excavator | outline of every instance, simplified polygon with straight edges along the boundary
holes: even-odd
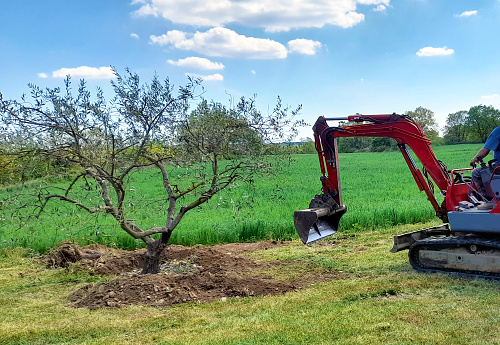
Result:
[[[308,244],[335,234],[338,230],[341,217],[346,213],[347,208],[342,199],[337,138],[348,137],[383,137],[395,139],[400,150],[420,191],[424,191],[438,218],[444,221],[442,225],[394,236],[394,245],[390,252],[394,253],[408,249],[409,261],[412,267],[419,272],[440,273],[448,273],[500,280],[500,166],[495,168],[490,160],[487,165],[481,160],[481,179],[493,196],[494,209],[483,209],[482,205],[488,199],[479,192],[470,175],[473,168],[469,167],[449,171],[444,163],[438,160],[431,147],[431,143],[418,123],[408,116],[395,114],[363,115],[359,114],[336,118],[327,118],[320,116],[313,127],[315,146],[318,154],[321,173],[321,192],[312,199],[308,208],[294,212],[294,225],[303,243]],[[434,183],[445,198],[441,203],[437,201],[434,191]],[[327,121],[340,121],[340,125],[336,127],[327,125]],[[422,170],[418,168],[413,155],[423,164]]]

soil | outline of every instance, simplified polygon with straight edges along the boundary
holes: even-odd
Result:
[[[73,265],[80,269],[86,270],[95,275],[116,276],[106,283],[90,284],[74,292],[69,298],[71,307],[95,309],[105,307],[124,307],[130,305],[147,305],[159,307],[166,307],[181,303],[200,303],[231,298],[280,294],[296,290],[317,282],[338,279],[342,276],[314,266],[307,270],[307,263],[296,261],[264,261],[257,255],[245,255],[251,252],[273,248],[277,246],[287,246],[285,242],[266,241],[257,243],[242,243],[207,246],[186,247],[177,245],[169,245],[161,256],[161,273],[141,275],[144,250],[128,251],[113,249],[97,244],[83,247],[70,243],[63,243],[45,256],[45,260],[49,266],[63,266]]]

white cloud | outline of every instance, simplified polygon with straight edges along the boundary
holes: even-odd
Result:
[[[256,75],[256,71],[252,69],[251,72],[251,74]]]
[[[45,73],[37,73],[37,74],[39,78],[44,78],[42,79],[48,78],[48,75]]]
[[[423,47],[415,54],[421,57],[442,56],[454,55],[454,50],[446,47],[437,48],[431,47]]]
[[[263,27],[267,32],[286,31],[296,28],[320,28],[326,25],[334,25],[344,28],[348,28],[358,24],[364,20],[364,14],[356,12],[358,5],[374,6],[375,9],[382,10],[381,5],[385,7],[389,6],[391,0],[337,0],[333,1],[317,0],[294,0],[292,4],[287,0],[192,0],[188,1],[170,0],[134,0],[133,4],[140,4],[140,8],[133,14],[140,16],[149,16],[162,17],[176,24],[186,24],[190,25],[216,27],[231,23],[236,23],[251,27]]]
[[[221,70],[225,68],[225,67],[222,63],[209,61],[209,59],[197,57],[190,57],[183,59],[179,59],[178,61],[168,60],[167,63],[177,66],[191,68],[206,70]]]
[[[203,80],[204,81],[220,81],[224,80],[224,77],[220,74],[218,73],[210,75],[203,75],[192,73],[187,73],[185,74],[193,78],[199,78]]]
[[[53,72],[52,73],[52,77],[57,78],[65,78],[68,74],[72,77],[90,79],[110,79],[115,77],[115,76],[111,67],[100,67],[98,68],[85,66],[81,66],[76,68],[62,68]]]
[[[135,33],[131,33],[130,36],[131,37],[135,39],[138,39],[139,37],[139,35]]]
[[[385,5],[381,4],[379,5],[373,9],[373,11],[378,12],[382,12],[386,11],[387,7]]]
[[[477,10],[474,10],[470,11],[465,11],[459,15],[457,16],[460,17],[468,17],[472,16],[477,15],[478,11]]]
[[[211,56],[254,59],[279,59],[287,57],[287,50],[281,43],[268,39],[255,38],[237,34],[237,33],[227,28],[217,27],[204,32],[197,32],[193,34],[186,33],[176,30],[169,31],[165,34],[158,36],[150,35],[151,44],[168,45],[173,45],[176,49],[194,51],[204,55]]]
[[[489,95],[481,96],[481,101],[486,105],[491,105],[496,108],[500,108],[500,94],[492,94],[494,95]]]
[[[315,55],[318,48],[319,49],[322,45],[320,42],[306,39],[296,39],[288,42],[289,51],[293,53],[298,53],[308,55]]]

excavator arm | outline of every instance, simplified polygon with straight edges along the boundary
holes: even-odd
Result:
[[[309,243],[336,233],[340,219],[347,209],[342,200],[337,143],[337,138],[346,137],[385,137],[395,139],[419,189],[425,192],[437,215],[446,224],[395,236],[392,251],[408,250],[409,262],[415,270],[422,272],[432,272],[449,273],[500,280],[500,167],[487,169],[486,164],[480,172],[485,175],[483,183],[487,182],[496,201],[496,205],[492,210],[481,208],[481,203],[476,201],[477,191],[464,172],[470,172],[471,168],[455,169],[449,174],[445,165],[437,159],[421,127],[408,116],[392,114],[390,115],[355,115],[342,118],[328,119],[324,117],[319,117],[313,128],[316,148],[318,153],[321,171],[322,193],[313,198],[308,209],[297,211],[293,214],[295,226],[303,243]],[[446,198],[441,204],[436,200],[431,179]],[[348,121],[347,125],[339,127],[329,127],[327,120]],[[418,168],[408,149],[419,159],[423,166],[422,171]]]
[[[431,147],[431,141],[427,139],[421,127],[408,116],[393,114],[388,115],[354,115],[343,118],[331,118],[319,117],[313,128],[316,148],[320,162],[322,189],[323,194],[315,196],[306,210],[296,211],[294,215],[294,222],[299,235],[304,243],[309,243],[334,234],[337,230],[340,219],[346,211],[346,206],[343,204],[338,160],[337,137],[385,137],[395,139],[402,154],[420,191],[424,191],[439,218],[447,222],[447,210],[445,200],[440,204],[436,199],[428,177],[433,180],[437,187],[445,193],[452,182],[444,164],[437,159]],[[347,121],[351,124],[340,127],[331,127],[327,125],[328,120]],[[423,165],[423,172],[417,166],[407,147],[410,148]]]

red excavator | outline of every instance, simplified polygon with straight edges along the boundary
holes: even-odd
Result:
[[[491,161],[488,165],[481,161],[481,176],[484,184],[494,196],[493,202],[497,205],[492,209],[482,209],[481,205],[487,199],[479,193],[470,176],[472,168],[465,168],[448,171],[446,165],[437,159],[431,147],[431,142],[425,135],[420,125],[408,116],[395,114],[385,115],[362,115],[358,114],[342,118],[331,118],[319,117],[313,128],[316,149],[318,153],[321,172],[322,193],[313,197],[308,209],[294,212],[294,224],[303,243],[307,244],[337,233],[340,219],[347,209],[342,200],[337,143],[337,138],[346,137],[385,137],[395,139],[402,154],[419,189],[425,192],[438,217],[443,221],[443,225],[395,236],[391,253],[409,249],[409,261],[415,270],[425,272],[458,273],[464,275],[476,276],[500,279],[500,166],[493,169]],[[442,204],[437,201],[431,179],[444,197]],[[329,127],[327,121],[347,121],[345,126],[337,127]],[[423,165],[422,171],[417,166],[409,150],[410,148]]]

